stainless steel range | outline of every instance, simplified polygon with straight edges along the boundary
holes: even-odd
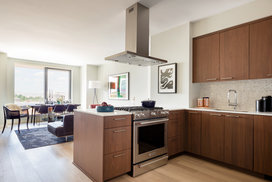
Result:
[[[160,107],[151,108],[147,108],[139,106],[135,107],[115,107],[116,110],[125,110],[133,113],[133,117],[133,142],[132,176],[137,176],[160,166],[167,164],[168,158],[167,131],[167,127],[169,111],[164,109]]]

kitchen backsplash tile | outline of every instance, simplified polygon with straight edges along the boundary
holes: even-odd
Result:
[[[272,79],[263,79],[261,80],[253,80],[231,81],[221,82],[201,83],[200,86],[200,97],[210,97],[210,106],[214,108],[218,108],[227,109],[234,108],[228,106],[227,94],[229,89],[233,89],[237,91],[238,105],[237,110],[255,111],[255,101],[263,96],[272,95]]]

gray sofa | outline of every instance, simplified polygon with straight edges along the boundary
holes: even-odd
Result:
[[[54,122],[48,124],[48,131],[54,135],[58,137],[66,137],[66,141],[67,140],[67,136],[69,136],[73,135],[74,121],[74,116],[73,114],[63,115],[63,123],[62,121],[58,121]]]

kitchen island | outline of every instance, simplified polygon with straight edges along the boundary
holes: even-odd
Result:
[[[100,113],[93,109],[81,109],[75,110],[74,127],[74,140],[73,163],[80,169],[90,178],[95,181],[100,182],[113,178],[131,171],[131,113],[123,111],[117,111],[105,113]]]

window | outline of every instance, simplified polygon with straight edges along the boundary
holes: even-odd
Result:
[[[59,102],[66,101],[71,101],[71,70],[66,70],[50,68],[38,67],[26,65],[16,64],[15,67],[15,97],[14,99],[16,104],[21,105],[26,105],[44,103],[45,100],[54,102],[61,101]]]
[[[59,102],[71,100],[71,72],[70,70],[66,70],[49,68],[45,68],[46,77],[45,84],[46,82],[45,88],[46,86],[46,93],[45,97],[46,97],[48,101],[61,101]]]
[[[23,65],[15,65],[15,95],[15,103],[19,105],[25,105],[39,103],[43,103],[44,101],[44,69],[40,67],[36,67]]]

